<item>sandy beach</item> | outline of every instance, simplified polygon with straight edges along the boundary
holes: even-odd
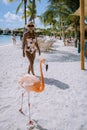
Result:
[[[85,70],[81,70],[80,65],[80,55],[77,50],[78,49],[73,46],[64,46],[62,40],[57,40],[53,45],[53,50],[45,53],[43,51],[39,57],[38,53],[37,53],[34,66],[35,70],[35,74],[39,77],[40,77],[39,68],[39,60],[41,56],[42,58],[43,57],[47,60],[49,67],[48,71],[46,72],[44,67],[43,66],[43,71],[45,79],[45,90],[41,93],[37,93],[31,92],[30,96],[31,106],[31,116],[38,124],[38,128],[33,130],[87,130],[87,60],[85,57]],[[8,45],[0,46],[0,130],[30,130],[27,128],[28,116],[23,116],[20,112],[19,114],[19,110],[21,103],[21,93],[23,89],[22,89],[18,83],[18,82],[22,76],[24,76],[27,72],[28,65],[28,61],[26,57],[24,58],[22,55],[22,51],[21,47],[18,43],[17,45]],[[26,92],[24,99],[24,108],[23,108],[26,114],[28,112],[27,107],[27,94]]]

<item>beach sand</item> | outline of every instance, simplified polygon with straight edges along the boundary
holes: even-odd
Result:
[[[37,121],[38,125],[38,130],[87,130],[87,59],[85,59],[85,70],[81,70],[80,65],[80,54],[78,54],[77,50],[78,49],[73,46],[64,46],[62,41],[58,40],[54,43],[53,48],[54,49],[46,53],[42,53],[39,57],[38,53],[37,53],[34,66],[35,68],[35,74],[39,77],[40,77],[39,68],[39,61],[40,57],[43,57],[48,61],[49,68],[47,72],[46,72],[44,67],[43,66],[43,71],[45,79],[45,90],[41,93],[36,93],[32,92],[30,93],[31,109],[31,118]],[[21,93],[23,89],[20,86],[18,82],[22,76],[24,76],[27,72],[28,65],[28,61],[26,57],[25,58],[22,56],[22,52],[21,45],[17,44],[18,45],[9,45],[1,46],[0,49],[0,130],[29,130],[27,125],[28,121],[28,116],[25,116],[18,112],[21,104]],[[27,104],[27,94],[26,92],[24,99],[24,105],[23,110],[24,108],[25,113],[28,113]]]

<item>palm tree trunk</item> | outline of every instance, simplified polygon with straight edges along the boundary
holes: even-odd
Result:
[[[63,38],[64,46],[66,46],[65,41],[65,30],[64,23],[62,23],[62,34]]]
[[[34,24],[35,22],[35,16],[34,12],[35,8],[35,0],[33,0],[32,7],[32,17]]]
[[[26,11],[27,0],[24,0],[24,10],[25,22],[25,26],[27,23]]]
[[[66,46],[65,41],[65,35],[64,24],[62,20],[62,17],[60,17],[60,19],[61,25],[60,23],[61,29],[61,34],[63,39],[64,45],[65,46]]]
[[[35,9],[35,0],[30,1],[32,2],[32,8],[31,15],[29,21],[33,21],[35,24],[35,11],[34,13]]]

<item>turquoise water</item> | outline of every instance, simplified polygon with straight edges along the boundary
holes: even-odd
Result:
[[[13,44],[12,37],[11,35],[0,35],[0,45]],[[20,37],[18,36],[16,36],[16,40],[17,42],[20,41]]]

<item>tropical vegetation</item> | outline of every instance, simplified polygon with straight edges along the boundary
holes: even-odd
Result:
[[[37,16],[37,13],[36,0],[20,0],[20,2],[17,8],[16,12],[17,14],[19,10],[22,5],[24,6],[24,12],[22,16],[25,20],[25,25],[27,22],[27,17],[29,21],[30,20],[31,20],[35,22],[35,18],[38,17],[45,26],[50,26],[50,31],[52,32],[56,32],[53,34],[60,35],[60,38],[63,37],[65,42],[66,33],[68,35],[66,31],[65,30],[70,26],[72,26],[75,30],[75,34],[71,33],[69,33],[70,35],[68,36],[74,35],[76,38],[78,34],[77,32],[78,32],[79,21],[79,17],[77,16],[70,15],[75,12],[76,8],[77,10],[79,6],[79,0],[48,0],[48,4],[47,9],[41,16]],[[44,34],[49,34],[49,30],[45,30]],[[16,0],[8,0],[8,2],[11,2]],[[39,1],[41,0],[37,0]]]
[[[79,6],[79,0],[75,1],[77,0],[49,0],[49,4],[47,9],[42,15],[40,18],[42,22],[46,25],[50,25],[51,29],[52,30],[56,30],[54,29],[58,30],[59,33],[60,31],[60,37],[61,39],[61,35],[64,39],[65,42],[65,35],[66,37],[65,32],[65,31],[69,26],[73,26],[75,29],[75,37],[77,34],[77,28],[79,24],[79,17],[71,15]]]

